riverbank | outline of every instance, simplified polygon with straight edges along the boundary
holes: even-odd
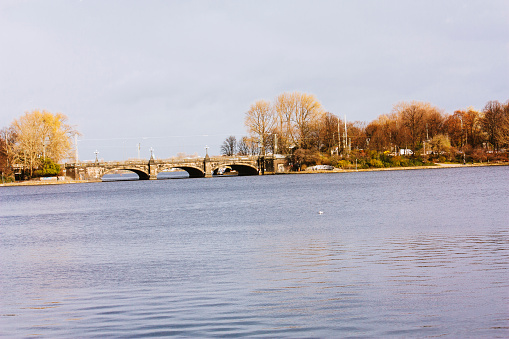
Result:
[[[67,180],[51,181],[32,181],[34,180],[26,181],[12,182],[8,183],[0,184],[0,187],[19,186],[39,186],[54,185],[71,184],[90,183],[99,182],[103,182],[100,180],[79,180],[65,179]]]
[[[469,163],[465,164],[453,163],[438,163],[434,165],[426,166],[388,167],[378,168],[356,169],[336,169],[329,171],[324,170],[312,171],[305,171],[285,173],[279,173],[282,174],[302,174],[325,173],[336,173],[359,172],[386,171],[410,170],[431,169],[458,168],[478,167],[497,166],[509,166],[509,163],[503,162],[505,163]]]
[[[503,162],[505,163],[476,163],[472,164],[440,163],[430,166],[393,167],[385,168],[352,169],[341,169],[327,170],[305,171],[295,172],[273,173],[277,175],[298,174],[307,174],[328,173],[332,174],[337,173],[364,172],[383,171],[415,170],[426,169],[436,169],[459,168],[481,167],[492,166],[509,166],[509,163]],[[91,183],[104,182],[101,180],[80,180],[64,179],[66,180],[48,181],[34,181],[36,180],[15,182],[0,184],[0,187],[19,186],[29,186],[52,185],[70,184]],[[266,175],[272,175],[271,173]]]

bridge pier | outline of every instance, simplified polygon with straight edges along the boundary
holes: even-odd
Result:
[[[212,168],[210,160],[210,158],[207,153],[203,161],[203,165],[204,177],[212,177]]]
[[[157,180],[158,168],[158,167],[155,163],[155,162],[154,158],[150,157],[152,158],[149,161],[148,165],[149,179],[152,180]]]

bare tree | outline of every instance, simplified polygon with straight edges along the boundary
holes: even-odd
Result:
[[[230,136],[226,138],[221,146],[221,153],[224,155],[230,156],[234,155],[237,151],[237,144],[236,137],[234,136]]]
[[[241,155],[255,155],[259,154],[259,150],[258,143],[254,138],[244,137],[242,137],[240,141],[239,140],[237,146],[238,150],[238,154]]]

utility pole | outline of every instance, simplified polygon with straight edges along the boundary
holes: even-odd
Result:
[[[78,136],[77,134],[73,135],[75,136],[75,162],[78,163]]]
[[[349,149],[348,142],[347,125],[346,114],[345,116],[345,120],[344,122],[345,126],[344,137],[344,142],[343,142],[345,153],[348,153]]]
[[[345,117],[345,140],[347,140],[347,125],[346,114]]]
[[[466,163],[465,150],[463,146],[463,123],[462,118],[460,115],[461,129],[461,134],[460,138],[461,142],[460,142],[462,150],[463,150],[463,164],[465,165]]]
[[[337,130],[338,134],[338,143],[337,154],[339,157],[340,144],[341,140],[340,129],[340,119],[338,115],[338,121],[337,126],[338,132]]]

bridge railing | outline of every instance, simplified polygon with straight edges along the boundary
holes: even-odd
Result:
[[[72,167],[83,167],[104,166],[114,166],[135,165],[146,165],[148,162],[148,160],[142,161],[144,160],[139,160],[141,161],[96,161],[98,162],[92,161],[73,163],[65,163],[65,166]]]
[[[145,165],[150,161],[146,159],[141,160],[113,161],[86,161],[74,163],[66,163],[65,166],[70,167],[82,167],[105,166],[115,166],[138,165]],[[256,156],[214,156],[208,158],[208,161],[215,162],[224,162],[235,161],[239,162],[246,161],[255,161],[260,157]],[[152,160],[153,163],[158,164],[168,163],[179,164],[193,163],[202,162],[206,159],[201,157],[199,158],[194,158],[174,159],[176,158],[158,159]]]

